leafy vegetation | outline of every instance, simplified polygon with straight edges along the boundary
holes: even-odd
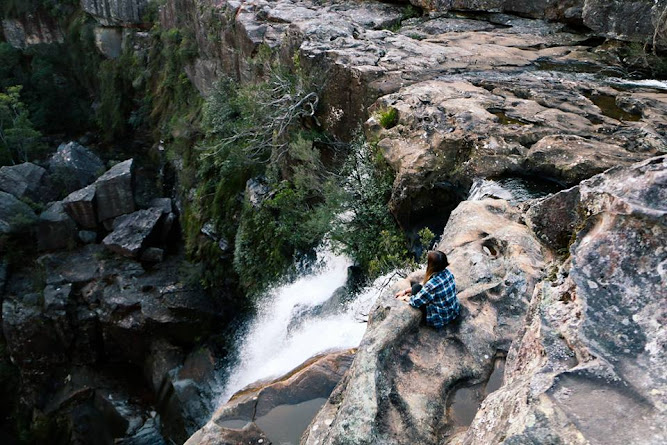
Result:
[[[46,147],[41,141],[41,133],[36,130],[29,118],[29,113],[24,103],[20,101],[21,86],[13,86],[7,88],[0,96],[0,164],[13,164],[28,161],[40,156]]]
[[[381,126],[386,129],[389,129],[395,126],[398,122],[398,109],[391,107],[384,109],[380,110],[378,114],[378,120]]]

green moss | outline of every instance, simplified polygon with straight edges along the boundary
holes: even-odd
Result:
[[[388,129],[392,128],[397,125],[399,117],[397,108],[390,107],[385,109],[378,110],[377,117],[378,121],[383,128]]]

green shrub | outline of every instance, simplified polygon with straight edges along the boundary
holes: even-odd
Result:
[[[398,122],[399,117],[398,114],[398,109],[391,107],[389,108],[380,110],[378,113],[378,120],[380,124],[383,128],[388,129],[393,128]]]

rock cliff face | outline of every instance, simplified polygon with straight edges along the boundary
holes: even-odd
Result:
[[[558,247],[550,242],[542,248],[524,222],[525,214],[501,201],[464,202],[455,210],[446,227],[440,248],[449,254],[464,310],[461,320],[441,332],[418,326],[419,312],[398,304],[389,293],[377,306],[352,367],[304,435],[303,444],[439,443],[633,443],[662,444],[667,437],[664,408],[666,381],[664,374],[666,334],[664,329],[667,246],[664,235],[666,224],[667,157],[661,156],[627,168],[615,168],[567,191],[528,205],[532,220],[564,216],[540,212],[569,203],[569,231],[574,240],[567,259],[552,257],[548,248]],[[509,350],[503,386],[486,398],[469,429],[456,429],[446,405],[458,384],[472,384],[488,379],[496,350]],[[554,271],[545,279],[541,268],[549,258],[554,258],[547,269]]]
[[[141,23],[142,15],[143,11],[150,0],[81,0],[81,7],[84,11],[93,16],[103,25],[107,26],[122,25],[132,25]]]
[[[625,169],[617,168],[584,182],[573,190],[579,193],[570,218],[576,220],[569,258],[560,265],[557,274],[536,287],[525,324],[509,352],[503,387],[484,402],[469,430],[452,443],[607,443],[614,444],[635,443],[658,444],[667,440],[665,401],[667,382],[665,376],[667,333],[665,329],[665,303],[667,247],[666,240],[667,157],[662,156]],[[555,202],[569,200],[568,192],[551,196],[538,205],[548,207]]]

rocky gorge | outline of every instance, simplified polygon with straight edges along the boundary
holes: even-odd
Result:
[[[208,97],[224,75],[249,85],[263,80],[271,63],[315,79],[319,98],[311,125],[344,142],[361,132],[394,177],[385,205],[400,228],[409,234],[428,225],[440,233],[438,248],[448,254],[463,309],[461,318],[441,332],[420,326],[420,314],[394,299],[392,293],[406,282],[384,290],[368,316],[367,329],[358,348],[320,355],[269,382],[257,382],[218,406],[212,405],[226,350],[214,337],[231,324],[229,300],[210,298],[203,286],[175,272],[185,267],[181,234],[195,188],[159,188],[146,178],[157,175],[144,161],[129,156],[105,161],[79,143],[62,144],[47,161],[0,167],[0,229],[4,261],[1,272],[4,366],[16,370],[16,399],[27,410],[33,443],[173,443],[206,444],[269,443],[273,440],[260,421],[275,408],[319,400],[314,418],[301,437],[301,444],[510,443],[665,443],[665,369],[667,146],[667,85],[640,62],[652,54],[625,52],[623,45],[650,45],[656,55],[667,47],[667,3],[660,1],[465,1],[420,2],[168,0],[164,1],[82,1],[75,6],[94,20],[96,49],[112,60],[125,51],[142,54],[147,11],[154,6],[160,27],[187,31],[196,50],[179,77]],[[42,12],[3,19],[4,40],[19,48],[62,41],[67,31]],[[492,195],[466,200],[475,181],[508,179],[549,186],[543,197],[517,200]],[[236,247],[211,225],[200,225],[195,236],[215,242],[217,261],[226,262]],[[259,206],[270,192],[249,180],[239,200]],[[170,169],[183,171],[185,158],[167,159]],[[9,258],[23,244],[32,246],[21,260]],[[462,421],[460,399],[474,407]]]

